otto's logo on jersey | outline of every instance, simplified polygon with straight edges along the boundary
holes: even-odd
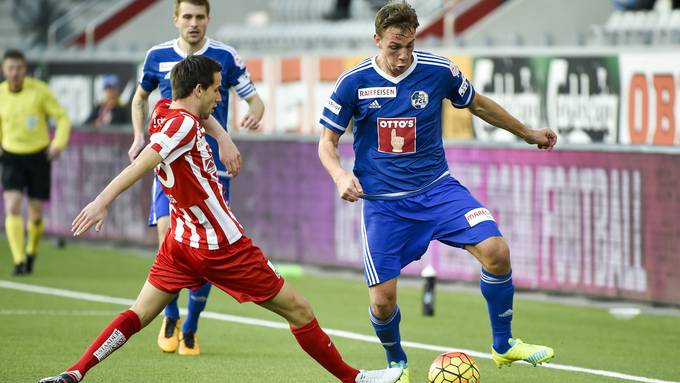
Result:
[[[415,116],[405,118],[377,118],[378,138],[378,151],[385,153],[401,154],[406,153],[414,153],[416,150],[416,137],[417,125]]]
[[[358,88],[358,99],[381,98],[395,98],[397,92],[395,87],[374,87],[370,88]]]
[[[413,92],[410,99],[411,99],[411,103],[413,107],[417,109],[421,109],[425,108],[428,104],[429,100],[429,96],[426,92],[422,91],[417,91]]]

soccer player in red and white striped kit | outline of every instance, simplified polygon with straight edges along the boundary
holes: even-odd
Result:
[[[403,371],[399,368],[370,371],[358,370],[346,364],[328,336],[317,323],[310,305],[302,295],[284,281],[260,249],[253,244],[231,212],[224,198],[211,151],[205,139],[206,131],[219,141],[232,140],[225,131],[204,123],[220,98],[219,87],[221,81],[220,64],[204,56],[188,56],[171,70],[173,100],[162,99],[156,104],[150,126],[151,142],[132,163],[110,182],[97,198],[85,207],[72,223],[73,235],[80,235],[93,226],[99,232],[106,217],[108,207],[116,197],[154,168],[171,203],[171,227],[160,249],[146,281],[132,307],[118,315],[100,334],[76,363],[57,376],[41,379],[39,383],[79,383],[87,371],[123,345],[131,336],[150,323],[181,288],[194,288],[210,282],[240,302],[251,301],[285,318],[299,345],[314,359],[343,383],[395,383]]]

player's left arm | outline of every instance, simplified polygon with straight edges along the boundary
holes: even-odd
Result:
[[[550,128],[532,129],[527,127],[494,101],[480,93],[476,93],[474,98],[468,107],[471,113],[492,125],[508,131],[521,138],[529,144],[537,145],[539,149],[551,150],[557,142],[557,135]]]
[[[215,138],[218,144],[220,161],[225,165],[230,175],[234,177],[239,174],[241,165],[241,156],[239,151],[228,132],[220,124],[212,114],[208,119],[203,121],[206,132],[214,138]]]
[[[57,159],[66,146],[70,135],[71,123],[67,113],[47,86],[45,86],[43,96],[43,105],[45,114],[56,121],[56,127],[54,137],[49,146],[47,155],[50,161]]]
[[[115,199],[119,195],[144,176],[152,169],[160,163],[163,159],[160,154],[149,145],[137,156],[133,162],[129,165],[110,182],[100,194],[81,211],[72,223],[72,232],[75,237],[85,232],[94,225],[96,232],[100,230],[107,215],[108,207]]]
[[[251,130],[257,130],[260,126],[260,122],[262,118],[265,108],[264,104],[258,93],[256,93],[245,99],[249,106],[249,110],[244,116],[241,122],[241,127]]]

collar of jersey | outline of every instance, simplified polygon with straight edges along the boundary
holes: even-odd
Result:
[[[410,67],[403,73],[397,77],[393,77],[382,70],[378,65],[376,61],[376,56],[372,57],[371,62],[372,60],[372,65],[374,69],[380,76],[393,83],[396,84],[405,78],[413,72],[417,65],[418,59],[417,53],[414,50],[413,55],[413,61]]]
[[[186,53],[179,48],[179,38],[176,38],[173,44],[173,48],[174,50],[180,57],[185,58],[187,57]],[[205,53],[205,52],[208,48],[211,42],[210,38],[206,36],[206,40],[202,48],[193,54],[194,55],[201,55]]]

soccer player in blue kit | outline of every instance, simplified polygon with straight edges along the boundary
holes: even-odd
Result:
[[[466,188],[450,175],[442,142],[442,100],[447,99],[457,108],[468,108],[471,113],[493,125],[509,131],[541,149],[551,150],[556,143],[557,135],[549,129],[529,129],[490,99],[477,92],[458,67],[446,58],[414,49],[416,29],[419,25],[415,10],[404,1],[393,1],[381,8],[376,14],[374,40],[380,52],[341,75],[319,121],[325,127],[319,143],[319,158],[332,178],[342,199],[352,202],[363,199],[362,226],[363,259],[370,300],[369,314],[372,325],[386,352],[388,365],[398,365],[406,369],[399,382],[409,382],[407,358],[400,342],[399,324],[401,316],[397,302],[397,279],[403,267],[422,257],[432,239],[465,249],[481,263],[480,289],[487,302],[493,337],[492,356],[498,367],[520,360],[536,365],[553,359],[554,351],[548,347],[525,343],[511,335],[511,326],[514,289],[508,248],[491,213],[474,198]],[[355,161],[353,174],[341,168],[337,144],[351,119],[353,123]]]
[[[175,0],[173,21],[179,32],[178,38],[155,46],[148,51],[144,63],[142,76],[132,102],[132,121],[134,132],[134,141],[128,153],[131,161],[137,156],[144,146],[144,128],[148,113],[149,95],[154,89],[160,87],[161,97],[172,98],[170,79],[170,71],[175,64],[189,55],[203,55],[220,63],[222,67],[221,101],[206,124],[219,124],[226,129],[229,100],[229,89],[233,87],[238,95],[249,104],[249,110],[241,121],[241,127],[248,129],[257,129],[264,111],[264,105],[249,77],[248,72],[242,60],[233,48],[206,36],[206,31],[209,21],[210,5],[208,0]],[[189,293],[188,313],[182,326],[181,335],[178,331],[179,311],[176,297],[165,309],[165,317],[158,338],[158,345],[165,352],[177,352],[181,355],[200,355],[200,349],[196,335],[199,316],[205,307],[211,285],[207,283],[200,288]],[[226,200],[229,201],[229,175],[236,176],[240,168],[240,154],[226,134],[227,143],[218,142],[210,136],[206,137],[215,157],[219,178],[223,186]],[[160,182],[156,177],[152,190],[152,200],[149,222],[149,226],[157,226],[159,244],[162,243],[170,225],[169,218],[169,202],[162,189]]]

